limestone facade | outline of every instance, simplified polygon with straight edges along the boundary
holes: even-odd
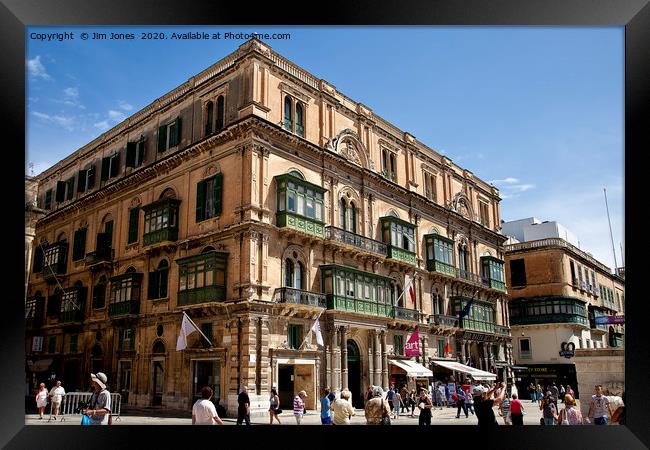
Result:
[[[307,409],[316,409],[321,388],[350,388],[357,404],[370,383],[386,387],[399,370],[389,360],[403,358],[403,344],[418,326],[423,354],[415,359],[429,368],[435,358],[472,359],[474,365],[491,371],[512,361],[503,262],[503,237],[499,232],[499,197],[496,189],[337,91],[329,82],[317,79],[254,38],[232,53],[58,163],[38,177],[38,203],[48,214],[36,224],[35,239],[46,253],[29,274],[28,298],[43,311],[44,323],[27,328],[26,351],[32,366],[43,360],[38,372],[28,371],[32,383],[54,374],[64,380],[68,390],[88,388],[88,372],[105,371],[110,385],[128,404],[188,409],[203,385],[213,385],[221,404],[234,414],[238,389],[247,385],[255,412],[267,410],[270,387],[277,386],[284,410],[297,391],[307,390]],[[199,326],[210,342],[193,332],[184,351],[175,351],[183,311]],[[475,305],[461,328],[455,316],[472,297]],[[325,345],[318,345],[311,327],[318,318]]]

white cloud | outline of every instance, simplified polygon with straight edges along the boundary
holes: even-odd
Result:
[[[131,111],[133,108],[133,106],[131,104],[127,103],[124,101],[119,101],[119,107],[122,109],[127,111]]]
[[[67,96],[65,97],[74,98],[78,98],[79,94],[79,92],[77,88],[70,87],[65,89],[64,90],[64,94]]]
[[[111,110],[109,110],[108,113],[109,119],[113,120],[111,121],[119,122],[125,119],[126,116],[122,112]]]
[[[98,122],[94,124],[94,127],[100,129],[98,130],[104,131],[108,129],[109,127],[109,125],[107,121],[105,119],[104,121]]]
[[[37,78],[41,78],[47,80],[51,79],[51,76],[47,72],[40,60],[40,54],[34,58],[27,60],[27,69],[30,76]]]
[[[84,105],[80,103],[79,98],[79,89],[74,87],[70,87],[63,90],[64,96],[63,101],[53,100],[58,103],[62,103],[68,106],[73,106],[77,107],[81,109],[86,109]]]
[[[76,119],[73,117],[68,117],[61,115],[50,115],[35,111],[31,114],[45,122],[54,124],[59,126],[69,131],[73,131],[76,124]]]
[[[514,184],[519,182],[519,179],[512,177],[508,177],[504,179],[494,180],[490,181],[490,183],[495,185],[508,184]]]

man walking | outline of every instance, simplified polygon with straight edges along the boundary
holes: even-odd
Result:
[[[554,380],[548,390],[551,392],[552,401],[555,404],[556,410],[558,406],[559,390]]]
[[[83,411],[83,414],[89,416],[91,421],[91,425],[109,425],[109,417],[111,413],[111,403],[110,392],[106,389],[107,379],[106,375],[99,371],[96,375],[91,373],[91,381],[94,391],[89,402],[89,408]]]
[[[394,407],[393,402],[394,395],[395,393],[394,388],[394,384],[391,384],[391,385],[387,394],[387,401],[390,409],[392,412]]]
[[[304,399],[307,398],[307,394],[305,390],[301,390],[294,398],[293,403],[294,414],[297,424],[300,425],[305,412],[305,408]]]
[[[202,387],[201,394],[202,398],[196,401],[192,409],[192,425],[212,425],[216,424],[223,425],[223,422],[218,415],[214,403],[210,400],[213,394],[213,390],[208,386]]]
[[[244,386],[238,396],[238,416],[236,424],[241,425],[245,421],[247,425],[250,425],[250,400],[247,392],[247,388],[248,387]]]
[[[608,425],[608,418],[612,416],[612,413],[609,401],[606,396],[603,395],[603,390],[602,385],[595,385],[595,395],[592,395],[589,408],[588,415],[589,418],[593,419],[594,425]]]
[[[329,389],[323,389],[323,397],[321,400],[321,424],[326,425],[332,424],[330,408],[331,406],[331,402],[329,398],[328,399],[329,393]]]
[[[59,412],[59,408],[65,396],[65,389],[61,385],[61,380],[57,380],[55,387],[51,388],[50,394],[52,405],[54,419],[55,421],[57,416]]]

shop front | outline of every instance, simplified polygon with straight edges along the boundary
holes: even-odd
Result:
[[[575,367],[575,364],[532,364],[524,367],[518,367],[515,371],[515,383],[519,393],[524,398],[530,399],[528,388],[532,382],[535,386],[539,383],[544,391],[555,381],[557,387],[570,385],[575,392],[577,398],[579,398],[578,386]]]
[[[422,387],[429,391],[429,385],[433,378],[433,372],[415,361],[405,359],[389,359],[389,383],[399,390],[402,386],[406,386],[409,391],[415,389],[417,393]]]

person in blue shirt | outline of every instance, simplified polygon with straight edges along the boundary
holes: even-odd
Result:
[[[327,389],[323,389],[323,397],[321,400],[321,424],[326,425],[332,424],[330,408],[331,402],[329,396],[331,392]]]

